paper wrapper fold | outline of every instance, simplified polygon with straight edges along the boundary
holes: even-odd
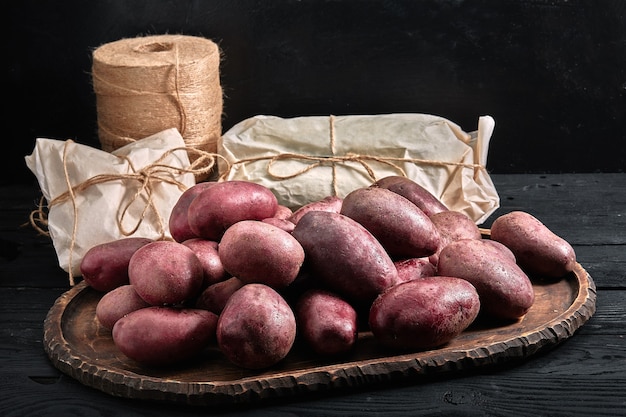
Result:
[[[162,238],[169,237],[168,221],[171,210],[184,190],[196,183],[192,173],[183,173],[175,168],[183,169],[189,166],[189,160],[182,137],[176,129],[169,129],[122,147],[111,153],[73,142],[41,138],[37,139],[33,153],[25,158],[27,165],[37,178],[43,195],[49,205],[47,228],[53,243],[61,267],[76,276],[80,275],[80,263],[86,251],[95,245],[127,237],[130,230],[133,237]],[[104,178],[84,188],[80,186],[99,178]],[[144,175],[152,176],[146,183],[141,180]],[[68,191],[77,187],[72,199]],[[159,167],[151,166],[158,160]],[[149,172],[145,170],[149,167],[153,169]]]
[[[390,114],[384,115],[316,116],[289,118],[261,115],[244,120],[227,131],[218,142],[218,152],[231,164],[220,163],[221,178],[225,180],[247,180],[267,186],[276,194],[280,204],[295,208],[330,195],[343,197],[357,188],[371,185],[375,180],[392,175],[405,175],[424,187],[441,200],[449,209],[464,212],[479,225],[499,207],[499,197],[486,169],[489,142],[495,125],[493,118],[485,116],[479,118],[477,130],[467,134],[459,125],[441,117],[424,114]]]

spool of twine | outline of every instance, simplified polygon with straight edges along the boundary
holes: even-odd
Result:
[[[132,142],[173,127],[179,130],[187,146],[211,153],[217,153],[217,142],[221,134],[221,124],[223,101],[219,70],[220,54],[218,46],[209,39],[183,35],[156,35],[121,40],[102,45],[93,51],[92,78],[96,99],[99,141],[103,150],[110,152]],[[198,155],[189,154],[192,162]]]

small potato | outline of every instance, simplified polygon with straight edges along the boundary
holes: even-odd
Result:
[[[204,272],[201,262],[190,248],[180,243],[172,241],[157,241],[144,246],[135,252],[129,263],[129,280],[141,298],[153,306],[178,304],[196,297],[200,292],[204,279]]]
[[[339,213],[341,209],[342,203],[343,200],[339,197],[335,196],[328,196],[321,200],[312,202],[305,205],[296,210],[288,219],[296,225],[304,215],[310,211],[325,211]]]
[[[181,309],[166,307],[152,306],[132,312],[118,320],[113,327],[112,334],[114,344],[124,355],[141,364],[156,367],[165,366],[189,360],[200,354],[216,338],[217,315],[206,310],[185,308]]]
[[[289,233],[275,226],[261,221],[245,220],[236,223],[227,229],[219,244],[219,255],[225,270],[245,283],[262,283],[277,289],[285,288],[295,279],[304,261],[305,255],[304,250],[299,242]]]
[[[298,301],[295,308],[295,312],[298,328],[303,338],[316,354],[329,356],[347,353],[354,347],[357,340],[358,332],[357,313],[350,303],[334,293],[318,289],[305,292]]]
[[[358,188],[350,193],[344,198],[340,213],[355,220],[366,228],[382,245],[392,258],[416,258],[435,254],[440,244],[440,238],[438,230],[428,216],[414,204],[405,198],[387,189],[374,187]]]
[[[103,292],[107,292],[122,285],[129,284],[128,268],[131,257],[138,249],[154,241],[148,238],[134,237],[129,237],[97,245],[88,250],[81,261],[80,270],[84,280],[88,285],[97,290]]]
[[[277,208],[276,212],[273,217],[274,218],[280,219],[287,220],[293,215],[293,212],[289,207],[282,205],[279,204]]]
[[[316,277],[330,289],[345,297],[351,302],[371,302],[382,292],[398,282],[398,273],[392,260],[378,240],[364,227],[353,219],[338,213],[322,211],[310,211],[300,219],[292,234],[300,243],[304,249],[308,265]]]
[[[227,228],[242,220],[260,220],[274,216],[278,208],[278,203],[276,198],[269,188],[252,182],[233,180],[218,183],[201,192],[190,204],[188,210],[188,219],[191,230],[199,237],[218,242]]]
[[[545,277],[558,278],[572,271],[576,264],[576,255],[574,250],[568,242],[554,233],[550,229],[531,214],[521,211],[514,211],[496,218],[491,227],[491,239],[500,242],[509,248],[515,256],[519,265],[529,273]]]
[[[173,207],[169,219],[169,230],[172,237],[175,241],[179,242],[198,237],[191,229],[188,220],[188,208],[192,201],[204,190],[216,184],[216,182],[200,182],[190,187],[182,193]]]
[[[295,224],[290,221],[289,220],[275,217],[271,217],[271,218],[264,219],[261,221],[270,224],[279,228],[289,233],[291,233],[295,227]]]
[[[375,182],[372,186],[387,189],[396,193],[406,198],[417,206],[429,217],[436,213],[449,210],[448,208],[428,190],[416,182],[407,177],[399,176],[388,176]]]
[[[430,262],[429,257],[423,257],[421,258],[412,258],[395,261],[394,263],[398,272],[399,281],[404,282],[431,276],[436,276],[436,268],[434,264]]]
[[[471,325],[480,311],[480,299],[474,286],[466,280],[454,277],[439,276],[404,282],[394,287],[379,296],[370,307],[369,326],[376,340],[388,347],[403,350],[425,349],[436,348],[449,342]]]
[[[96,317],[102,326],[111,330],[116,322],[124,316],[136,310],[150,306],[150,305],[138,295],[132,285],[128,284],[116,288],[106,293],[99,301],[96,306]]]
[[[217,328],[217,340],[220,351],[234,364],[247,369],[260,369],[267,368],[279,362],[286,357],[293,345],[296,335],[296,323],[295,316],[291,308],[278,292],[270,287],[263,284],[254,283],[245,285],[231,296],[219,317]]]
[[[516,257],[510,249],[501,243],[497,241],[490,239],[483,239],[483,241],[493,246],[502,253],[500,255],[508,259],[513,262],[517,263]]]
[[[190,248],[194,253],[200,262],[204,273],[203,288],[226,279],[230,276],[224,267],[218,253],[218,243],[214,241],[210,241],[202,238],[193,238],[182,242],[182,244]]]
[[[221,313],[229,299],[234,293],[244,285],[242,281],[236,277],[232,277],[223,281],[215,283],[204,289],[195,302],[195,307],[205,309],[219,315]]]
[[[438,230],[441,237],[441,242],[440,249],[441,249],[451,242],[464,239],[481,239],[482,235],[480,230],[474,221],[464,213],[456,211],[449,210],[433,214],[430,218]]]
[[[465,279],[474,285],[480,296],[483,311],[493,317],[506,320],[516,320],[525,315],[534,303],[534,290],[530,280],[523,270],[500,250],[484,240],[466,239],[451,243],[442,250],[439,257],[438,270],[438,275],[459,277]]]

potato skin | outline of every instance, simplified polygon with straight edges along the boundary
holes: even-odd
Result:
[[[513,211],[495,219],[491,227],[491,239],[500,242],[509,248],[515,256],[519,265],[531,274],[547,277],[558,278],[573,270],[576,264],[576,255],[574,250],[568,242],[554,233],[550,229],[529,213],[521,211]]]
[[[234,224],[226,230],[219,244],[218,252],[224,268],[232,275],[237,277],[246,284],[256,282],[265,284],[277,289],[287,287],[296,277],[304,261],[305,253],[300,243],[289,233],[277,227],[262,221],[246,220]]]
[[[372,184],[373,187],[378,187],[387,189],[396,193],[406,198],[418,207],[429,217],[436,213],[449,210],[444,204],[429,191],[419,184],[409,178],[402,176],[389,176],[379,180]]]
[[[130,313],[139,309],[151,306],[138,295],[132,285],[127,284],[116,288],[104,294],[96,306],[96,317],[100,324],[107,329],[111,330],[116,322],[121,318]]]
[[[216,184],[216,182],[200,182],[190,187],[182,193],[173,207],[168,222],[170,234],[175,241],[180,242],[199,237],[191,230],[188,219],[188,208],[191,203],[203,190]]]
[[[130,237],[104,243],[91,248],[86,252],[81,261],[80,268],[83,279],[88,285],[97,290],[103,292],[107,292],[122,285],[129,284],[128,268],[131,257],[138,249],[154,241],[148,238],[136,237]]]
[[[286,357],[294,343],[296,335],[296,323],[295,316],[291,308],[278,292],[264,284],[253,283],[244,285],[231,296],[218,319],[216,334],[219,349],[233,364],[248,369],[263,369],[276,364]]]
[[[195,307],[205,309],[219,315],[223,310],[230,297],[245,284],[242,281],[236,277],[232,277],[223,281],[215,283],[204,289],[195,301]]]
[[[292,234],[300,243],[304,249],[308,265],[316,277],[330,289],[345,297],[351,302],[371,302],[382,292],[398,282],[398,275],[394,263],[383,247],[367,229],[353,219],[338,213],[321,211],[310,211],[300,219]]]
[[[449,342],[472,324],[480,310],[480,300],[477,292],[473,285],[467,281],[459,278],[439,276],[437,277],[428,277],[399,284],[380,295],[371,306],[368,323],[375,339],[386,347],[403,350],[418,350],[435,348]]]
[[[190,204],[188,210],[188,220],[192,231],[199,237],[218,242],[227,228],[242,220],[260,220],[274,216],[278,208],[277,199],[270,189],[259,184],[246,181],[233,180],[218,183],[200,193]]]
[[[474,285],[481,299],[483,311],[495,318],[507,320],[516,320],[525,315],[534,303],[534,291],[531,281],[524,271],[514,262],[497,248],[483,240],[466,239],[451,243],[442,250],[439,257],[438,270],[439,275],[459,277],[465,279]]]
[[[347,353],[355,346],[358,335],[357,313],[351,304],[336,294],[329,291],[318,289],[312,289],[304,293],[297,302],[294,310],[299,331],[303,339],[315,353],[326,356],[332,356]]]
[[[441,237],[441,249],[451,242],[464,239],[481,239],[482,235],[479,228],[471,218],[462,212],[450,210],[433,214],[430,218],[439,232]]]
[[[203,288],[215,283],[223,281],[230,277],[228,273],[225,269],[219,256],[218,247],[218,242],[208,240],[201,238],[193,238],[182,242],[182,244],[190,248],[194,253],[200,262],[204,273]]]
[[[340,212],[343,200],[342,198],[335,196],[327,196],[321,200],[312,202],[305,205],[297,209],[288,219],[290,221],[296,225],[304,215],[310,211],[325,211],[338,213]]]
[[[218,316],[206,310],[185,308],[181,309],[166,307],[152,306],[143,309],[137,310],[119,319],[115,324],[112,331],[113,340],[116,346],[124,355],[137,362],[142,364],[156,367],[169,365],[187,360],[197,355],[211,342],[215,340]]]
[[[437,271],[436,267],[426,256],[421,258],[411,258],[394,261],[394,263],[398,272],[399,281],[404,282],[431,276],[437,276]]]
[[[344,198],[340,213],[355,220],[366,228],[382,245],[392,258],[415,258],[428,256],[436,252],[440,243],[439,232],[427,215],[414,204],[405,198],[387,189],[374,187],[358,188],[351,192]]]
[[[170,305],[182,303],[197,296],[201,289],[204,279],[204,272],[200,261],[191,249],[181,243],[170,241],[156,241],[142,247],[134,253],[129,263],[129,280],[141,298],[152,305]]]

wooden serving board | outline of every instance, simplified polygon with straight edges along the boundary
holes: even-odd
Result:
[[[534,284],[536,298],[532,309],[520,321],[505,323],[490,323],[481,319],[447,345],[434,350],[397,354],[381,348],[369,332],[360,332],[357,347],[349,356],[331,360],[317,357],[302,345],[295,345],[287,358],[274,367],[261,371],[245,370],[230,364],[217,348],[210,348],[198,359],[173,368],[157,369],[141,367],[121,354],[114,345],[109,331],[100,326],[95,316],[95,308],[102,294],[81,283],[60,296],[48,313],[44,326],[44,347],[54,366],[84,384],[114,396],[159,401],[204,405],[252,403],[273,398],[298,396],[314,392],[333,391],[399,380],[426,380],[433,374],[453,374],[464,370],[523,359],[539,352],[552,348],[573,335],[595,312],[596,294],[594,282],[580,264],[574,272],[559,280]]]

